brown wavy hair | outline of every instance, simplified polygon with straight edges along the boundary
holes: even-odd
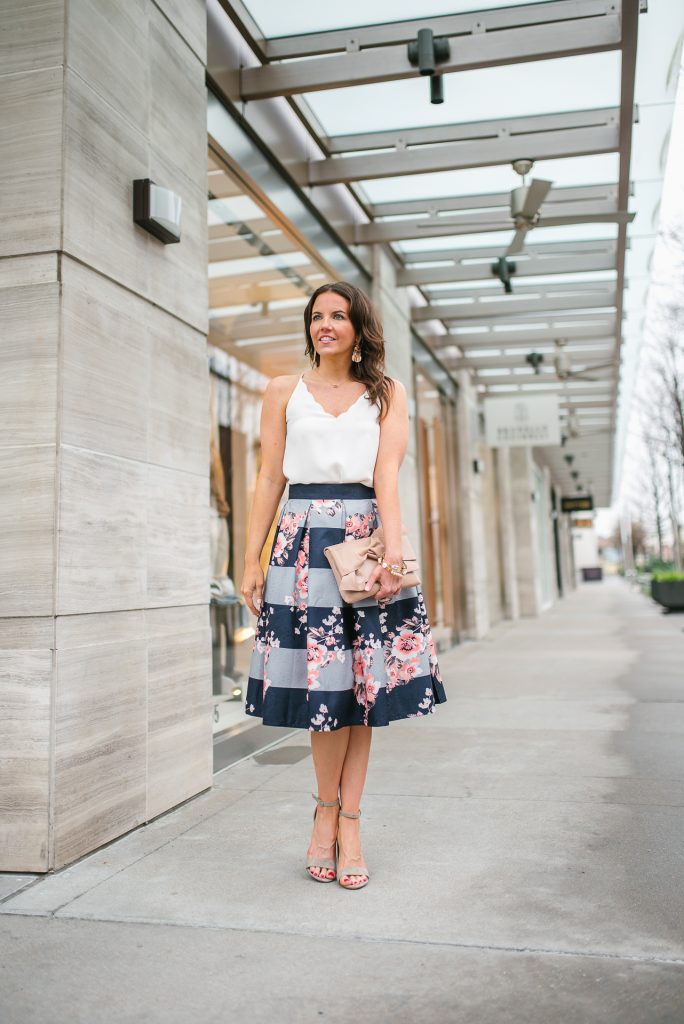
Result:
[[[379,419],[383,419],[387,413],[394,388],[394,381],[384,374],[385,347],[382,324],[366,294],[359,288],[347,282],[333,282],[319,286],[311,296],[304,311],[306,342],[305,353],[315,367],[320,364],[320,357],[314,347],[310,332],[313,310],[316,300],[322,293],[333,292],[349,301],[349,316],[356,333],[362,357],[359,363],[352,361],[350,365],[353,378],[365,384],[369,395],[369,401],[378,403],[380,410]]]

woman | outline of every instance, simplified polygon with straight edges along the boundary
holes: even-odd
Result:
[[[318,790],[312,835],[305,869],[318,882],[338,881],[345,889],[363,888],[370,877],[360,847],[359,820],[373,727],[433,712],[446,698],[420,587],[401,588],[403,571],[398,473],[407,448],[408,424],[406,391],[401,383],[384,375],[384,343],[381,326],[365,293],[348,283],[319,286],[305,308],[306,353],[312,368],[303,374],[277,377],[269,383],[264,394],[261,425],[262,464],[257,481],[246,553],[242,595],[258,619],[246,699],[246,713],[261,717],[265,724],[309,729]],[[379,524],[383,527],[385,555],[369,579],[370,596],[351,605],[344,602],[323,550],[328,545],[369,535]],[[259,558],[285,487],[289,483],[288,498],[278,520],[265,586]]]

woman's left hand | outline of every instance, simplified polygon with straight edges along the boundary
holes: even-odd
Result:
[[[402,577],[395,575],[378,564],[373,570],[368,580],[367,591],[372,592],[374,585],[377,580],[380,584],[380,589],[373,595],[378,602],[385,602],[398,593],[401,589]]]

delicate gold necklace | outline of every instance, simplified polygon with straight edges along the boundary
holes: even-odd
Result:
[[[342,384],[352,382],[353,378],[350,378],[345,381],[338,384],[326,381],[321,381],[316,379],[318,383],[323,383],[334,388],[339,388]]]

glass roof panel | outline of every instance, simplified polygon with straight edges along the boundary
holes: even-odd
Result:
[[[417,0],[376,0],[372,5],[365,0],[347,0],[342,9],[336,4],[311,4],[310,0],[290,0],[286,3],[275,3],[271,0],[249,0],[247,5],[252,16],[266,37],[283,36],[350,27],[462,13],[475,10],[482,10],[488,6],[483,0],[430,0],[427,4]],[[543,0],[498,0],[489,6],[511,7],[543,2]]]
[[[305,94],[305,99],[328,134],[336,135],[370,131],[394,130],[418,126],[458,123],[615,106],[619,105],[620,83],[620,56],[618,52],[606,52],[478,69],[445,76],[444,86],[445,100],[441,105],[431,105],[425,80],[420,77]]]

